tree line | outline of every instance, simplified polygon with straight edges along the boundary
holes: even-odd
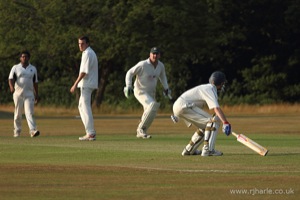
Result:
[[[151,47],[158,46],[162,52],[161,61],[165,64],[168,80],[174,97],[177,97],[186,90],[199,84],[207,83],[210,74],[216,70],[222,70],[228,78],[227,91],[222,96],[222,102],[226,104],[263,104],[287,102],[292,103],[298,102],[300,95],[299,72],[300,48],[299,41],[300,23],[299,0],[253,0],[249,1],[229,0],[202,0],[198,1],[182,0],[173,1],[169,0],[90,0],[86,1],[76,0],[13,0],[0,2],[0,33],[2,39],[0,43],[0,84],[1,91],[0,100],[1,104],[12,102],[12,98],[9,93],[7,81],[10,68],[19,61],[19,52],[25,49],[29,50],[32,56],[30,62],[38,68],[41,104],[48,105],[70,106],[77,105],[77,99],[68,91],[78,75],[81,55],[79,51],[77,38],[81,35],[89,35],[91,42],[91,46],[97,54],[100,65],[99,87],[94,96],[94,106],[99,106],[103,103],[114,105],[130,106],[138,104],[133,99],[126,101],[123,92],[125,74],[127,70],[141,60],[148,58]],[[158,88],[157,95],[163,106],[165,101],[162,97],[162,88]]]

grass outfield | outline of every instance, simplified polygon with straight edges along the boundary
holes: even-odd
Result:
[[[74,116],[54,117],[37,116],[37,123],[42,135],[34,139],[29,137],[27,125],[23,119],[23,132],[20,138],[12,138],[12,117],[11,113],[0,112],[0,199],[74,199],[174,199],[273,199],[300,199],[300,114],[280,115],[248,115],[240,114],[228,117],[235,131],[244,134],[269,149],[269,153],[266,157],[262,157],[236,141],[233,136],[227,137],[220,132],[217,141],[216,148],[224,153],[222,157],[181,156],[181,152],[194,132],[194,128],[186,128],[183,122],[174,125],[168,116],[159,115],[149,130],[153,137],[149,140],[136,139],[135,131],[139,116],[95,116],[95,124],[98,135],[96,141],[88,142],[78,141],[78,137],[83,135],[83,126],[79,118]]]

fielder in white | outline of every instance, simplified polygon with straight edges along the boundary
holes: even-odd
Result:
[[[164,64],[159,61],[160,55],[160,51],[157,47],[153,47],[150,51],[150,55],[148,59],[139,62],[129,70],[126,74],[125,82],[124,93],[127,98],[133,93],[136,98],[142,105],[144,111],[139,124],[137,128],[137,137],[145,139],[151,138],[151,135],[148,134],[147,131],[151,125],[155,117],[160,104],[156,101],[155,97],[157,82],[159,79],[164,89],[164,95],[168,96],[172,95],[168,85],[165,70]],[[134,90],[132,84],[132,79],[135,75],[136,77],[134,84]]]
[[[77,87],[80,88],[81,94],[79,99],[79,103],[78,107],[81,118],[85,128],[86,135],[79,137],[79,140],[84,141],[91,141],[96,140],[96,132],[94,128],[94,121],[92,112],[91,101],[91,96],[93,91],[98,88],[98,61],[97,57],[95,53],[89,45],[89,39],[87,36],[83,36],[78,39],[79,48],[82,53],[82,55],[79,74],[77,79],[69,91],[73,94]]]
[[[30,58],[30,54],[27,50],[20,53],[20,63],[13,66],[10,72],[8,80],[9,85],[11,93],[13,93],[13,98],[15,107],[14,114],[14,137],[19,137],[22,129],[22,113],[24,109],[27,122],[30,132],[31,137],[39,136],[40,132],[37,129],[36,123],[34,117],[34,104],[38,103],[38,80],[37,71],[36,67],[29,63]]]
[[[190,155],[213,156],[220,156],[224,154],[214,148],[219,126],[221,121],[223,124],[223,132],[228,136],[231,132],[231,126],[219,105],[218,100],[218,91],[224,90],[226,79],[225,74],[219,71],[215,71],[217,72],[212,73],[209,79],[209,83],[197,86],[183,93],[176,101],[173,106],[173,113],[175,113],[171,117],[174,122],[178,122],[179,119],[183,119],[187,126],[190,127],[192,124],[198,128],[191,138],[190,142],[187,144],[182,153],[183,156]],[[213,109],[215,113],[213,116],[203,110],[204,104],[207,104],[209,109]],[[197,149],[204,140],[204,145],[202,149],[202,152]]]

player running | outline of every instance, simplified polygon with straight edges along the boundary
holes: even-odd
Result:
[[[223,91],[225,87],[226,79],[225,74],[219,71],[215,71],[217,72],[212,73],[209,79],[209,83],[197,86],[183,93],[176,101],[173,106],[174,115],[170,116],[174,122],[178,122],[179,118],[183,119],[187,126],[190,127],[192,124],[198,128],[191,138],[190,142],[187,144],[182,153],[183,156],[190,155],[213,156],[219,156],[223,155],[223,153],[215,149],[215,143],[219,126],[220,126],[220,120],[223,124],[223,132],[228,136],[231,132],[231,126],[223,112],[220,107],[218,101],[218,91]],[[213,109],[215,113],[213,116],[203,110],[204,104],[207,104],[209,109]],[[202,149],[202,152],[196,149],[201,145],[204,139],[204,145]]]
[[[144,111],[139,124],[137,128],[137,137],[145,139],[151,138],[151,136],[146,132],[151,125],[155,117],[160,104],[156,101],[155,97],[157,82],[159,79],[164,89],[164,95],[168,96],[172,95],[168,85],[165,70],[164,64],[159,60],[160,56],[160,51],[157,47],[153,47],[150,51],[150,55],[148,59],[139,62],[129,70],[126,75],[125,82],[124,93],[127,99],[133,92],[132,79],[135,75],[136,77],[134,84],[134,95],[138,101],[142,104]]]

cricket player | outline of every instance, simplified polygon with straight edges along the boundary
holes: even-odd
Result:
[[[218,91],[224,90],[226,81],[225,73],[218,71],[212,73],[209,79],[209,83],[197,86],[183,93],[176,101],[173,106],[173,113],[175,113],[171,117],[174,122],[178,122],[179,119],[183,119],[187,126],[190,127],[192,124],[197,127],[196,131],[193,135],[189,143],[187,144],[182,153],[183,156],[190,155],[213,156],[219,156],[223,155],[223,153],[215,149],[215,142],[220,124],[222,121],[223,125],[223,132],[228,136],[231,132],[231,126],[219,105],[218,100]],[[214,110],[214,115],[212,116],[208,113],[203,110],[204,104],[207,104],[208,108]],[[202,149],[202,152],[197,149],[204,140],[204,145]]]
[[[22,129],[22,113],[24,109],[27,122],[30,132],[31,137],[35,137],[40,135],[40,133],[37,129],[36,123],[34,117],[34,104],[38,104],[38,78],[37,71],[36,67],[29,63],[30,58],[30,54],[27,50],[20,53],[20,63],[13,66],[10,72],[8,80],[10,91],[13,95],[13,99],[15,107],[14,114],[14,137],[19,137]]]
[[[96,132],[94,128],[94,122],[91,105],[91,96],[93,91],[98,88],[98,60],[96,54],[90,46],[89,38],[87,36],[83,36],[78,38],[79,49],[82,53],[82,55],[79,74],[77,79],[74,83],[70,90],[73,94],[77,87],[80,88],[81,93],[80,95],[78,108],[86,133],[83,137],[79,137],[79,141],[91,141],[96,140]]]
[[[149,58],[145,60],[138,62],[137,64],[127,71],[125,81],[124,93],[127,98],[133,93],[136,98],[143,107],[144,111],[139,124],[137,128],[137,133],[136,137],[146,139],[151,138],[151,135],[148,134],[147,131],[151,125],[155,117],[160,104],[156,101],[155,97],[157,82],[159,79],[164,89],[164,95],[168,96],[172,95],[168,85],[164,64],[160,60],[160,50],[156,47],[151,48]],[[134,90],[133,88],[132,79],[135,75],[136,78],[134,84]]]

